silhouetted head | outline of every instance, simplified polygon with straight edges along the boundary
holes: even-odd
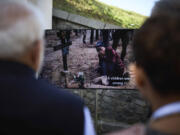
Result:
[[[176,95],[180,96],[180,87],[179,83],[180,77],[180,18],[173,16],[167,16],[169,15],[164,16],[160,15],[162,16],[157,16],[149,18],[137,32],[134,38],[133,46],[136,63],[136,82],[138,87],[144,95],[148,98],[153,98],[154,92],[156,96],[166,97],[167,102],[171,95],[177,96]]]

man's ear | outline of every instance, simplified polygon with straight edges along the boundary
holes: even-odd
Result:
[[[42,50],[41,46],[42,42],[39,40],[38,40],[34,42],[34,45],[31,52],[31,61],[33,65],[35,70],[38,71],[40,64],[40,58],[41,48]]]
[[[146,75],[143,69],[140,67],[136,65],[134,66],[135,78],[136,84],[138,88],[139,91],[145,96],[146,96],[146,91],[148,88],[148,80]]]

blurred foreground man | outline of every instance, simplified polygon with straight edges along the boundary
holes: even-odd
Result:
[[[37,134],[39,135],[43,134],[75,135],[95,135],[91,120],[89,111],[78,97],[72,95],[62,90],[56,88],[46,82],[37,79],[37,74],[40,70],[42,66],[44,48],[43,47],[43,38],[44,34],[43,27],[44,21],[42,15],[36,8],[29,4],[23,2],[19,3],[7,0],[1,0],[0,3],[0,74],[0,125],[1,123],[0,134]]]
[[[134,40],[134,54],[136,61],[135,67],[134,68],[136,76],[136,83],[140,91],[147,100],[151,103],[153,112],[152,116],[147,125],[138,125],[134,126],[129,129],[119,132],[110,135],[180,135],[180,87],[179,83],[180,79],[180,17],[178,12],[180,8],[176,7],[180,6],[180,2],[173,0],[163,0],[158,2],[155,7],[151,17],[148,19],[136,34]],[[168,10],[171,12],[166,12]]]

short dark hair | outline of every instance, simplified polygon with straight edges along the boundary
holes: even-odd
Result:
[[[136,62],[137,66],[142,67],[144,70],[149,79],[149,80],[152,85],[154,89],[163,94],[176,93],[180,93],[180,83],[179,85],[180,77],[180,18],[178,17],[166,16],[157,16],[147,19],[147,20],[143,25],[136,33],[134,39],[133,45],[134,55]]]
[[[152,11],[151,16],[162,15],[164,15],[162,14],[173,16],[171,15],[175,16],[179,16],[180,18],[180,1],[178,0],[161,0],[157,1]]]

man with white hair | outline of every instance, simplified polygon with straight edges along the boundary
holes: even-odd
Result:
[[[16,2],[13,0],[1,0],[0,3],[0,74],[0,121],[1,125],[0,130],[0,134],[45,134],[76,135],[95,135],[89,111],[82,101],[77,97],[66,92],[58,89],[46,82],[37,79],[37,75],[42,67],[44,49],[43,42],[44,31],[43,25],[44,21],[40,11],[30,4],[21,2],[21,3]]]

